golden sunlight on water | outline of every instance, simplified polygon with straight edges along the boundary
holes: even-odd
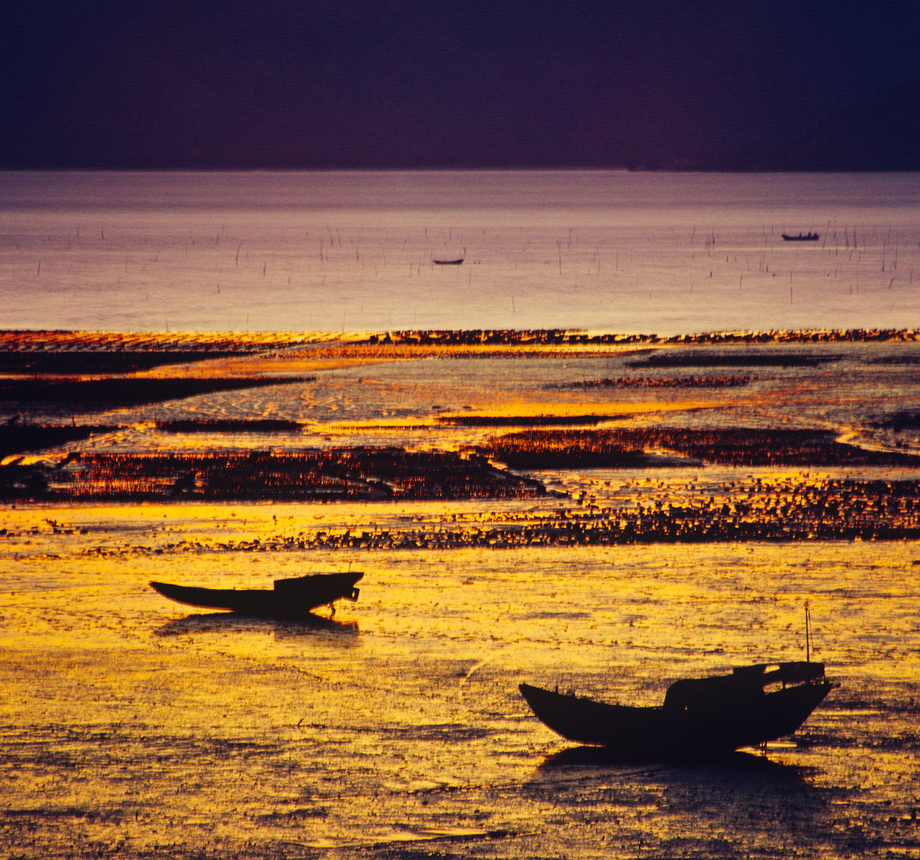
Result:
[[[233,353],[204,388],[160,388],[142,373],[102,388],[34,379],[31,367],[61,368],[75,359],[67,348],[18,352],[5,402],[4,506],[0,523],[0,733],[0,837],[11,856],[226,857],[766,857],[912,856],[920,842],[917,777],[920,639],[915,596],[920,575],[916,334],[900,340],[769,343],[658,345],[532,354],[531,348],[448,359],[429,343],[411,360],[353,361],[380,354],[380,341],[326,346],[320,378],[304,362]],[[838,685],[792,738],[707,763],[621,765],[560,739],[535,718],[517,690],[522,681],[626,704],[657,705],[671,682],[757,662],[805,658],[805,602],[812,616],[811,654]],[[243,618],[172,603],[149,588],[149,580],[215,587],[270,587],[274,579],[348,569],[364,572],[359,600],[299,621]],[[253,369],[275,376],[277,364],[297,380],[240,389],[222,384]],[[122,349],[107,356],[118,375]],[[82,358],[89,375],[100,356]]]
[[[458,506],[401,503],[362,506],[260,505],[6,509],[1,549],[5,565],[0,668],[3,799],[14,813],[4,837],[12,856],[116,854],[120,856],[427,856],[439,852],[488,857],[559,856],[838,856],[892,849],[907,857],[918,841],[917,720],[920,649],[916,602],[920,549],[916,543],[719,544],[557,548],[308,552],[270,549],[271,538],[308,529],[373,528],[376,520],[437,519]],[[575,749],[536,721],[516,690],[524,680],[625,703],[656,704],[670,681],[760,661],[804,659],[804,602],[812,609],[812,652],[839,685],[799,732],[797,742],[771,745],[767,758],[744,752],[719,765],[617,767]],[[365,571],[359,600],[308,622],[258,620],[204,612],[168,601],[146,586],[149,580],[228,587],[269,587],[273,578],[348,568]]]

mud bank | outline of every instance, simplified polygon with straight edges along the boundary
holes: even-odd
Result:
[[[540,483],[494,468],[482,458],[447,452],[410,452],[402,449],[340,448],[291,454],[254,451],[248,454],[151,455],[106,454],[76,455],[51,468],[41,465],[0,467],[0,499],[25,501],[96,502],[103,500],[140,503],[169,500],[226,501],[315,501],[405,499],[531,498],[546,493]]]
[[[660,464],[662,457],[670,455],[687,460],[736,466],[853,467],[857,466],[920,468],[920,457],[894,452],[868,450],[839,442],[833,432],[819,429],[793,430],[734,427],[720,428],[687,428],[656,426],[652,427],[600,430],[548,430],[511,433],[490,440],[479,448],[479,452],[498,460],[515,469],[600,468],[631,467]]]

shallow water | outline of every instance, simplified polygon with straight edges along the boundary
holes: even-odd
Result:
[[[364,362],[325,371],[286,369],[294,384],[213,393],[130,408],[91,410],[85,403],[0,403],[0,422],[19,418],[30,423],[70,423],[112,426],[112,431],[40,455],[56,462],[75,451],[288,450],[336,445],[394,445],[455,450],[465,445],[478,445],[504,429],[493,424],[478,426],[442,422],[445,417],[496,416],[595,416],[613,426],[639,426],[656,423],[685,427],[821,428],[869,448],[920,453],[920,435],[916,426],[889,427],[892,417],[920,409],[920,342],[794,344],[754,349],[738,345],[694,350],[705,356],[741,355],[738,366],[643,367],[649,351],[601,348],[552,356],[457,358]],[[283,419],[300,423],[294,433],[173,433],[157,428],[157,422],[219,419]],[[687,387],[577,387],[582,383],[610,379],[649,379],[713,378],[740,382],[734,386],[703,385]],[[744,366],[745,354],[806,356],[817,360],[814,366]],[[682,355],[692,350],[665,349],[655,355]],[[246,358],[235,362],[236,373],[250,365]]]
[[[119,331],[321,331],[500,328],[571,328],[667,334],[713,331],[914,327],[920,311],[920,233],[915,216],[920,200],[920,174],[807,175],[661,174],[615,172],[472,172],[363,173],[0,173],[0,294],[6,327]],[[784,243],[781,233],[820,232],[818,243]],[[462,266],[436,266],[432,260],[463,257]]]

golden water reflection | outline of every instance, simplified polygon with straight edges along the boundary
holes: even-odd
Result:
[[[260,505],[5,509],[4,514],[0,686],[4,840],[15,856],[344,856],[420,856],[414,850],[494,857],[593,856],[819,856],[912,851],[919,838],[917,773],[920,648],[916,603],[920,547],[913,542],[769,544],[367,551],[230,550],[223,547],[313,526],[371,528],[376,517],[434,517],[437,505],[397,506]],[[575,750],[535,720],[516,691],[523,679],[633,704],[659,703],[670,680],[759,661],[804,657],[804,601],[813,611],[813,654],[840,685],[800,730],[798,744],[773,744],[765,758],[741,752],[726,762],[688,767],[620,767]],[[309,623],[271,622],[200,612],[165,600],[146,585],[152,579],[207,585],[265,587],[274,578],[349,567],[365,571],[359,600]]]

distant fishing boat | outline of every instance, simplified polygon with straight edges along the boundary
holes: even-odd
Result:
[[[580,744],[605,747],[612,756],[626,758],[664,758],[708,756],[731,752],[742,747],[757,746],[794,733],[834,686],[825,678],[824,663],[798,661],[776,664],[760,664],[734,669],[731,675],[675,681],[668,689],[662,706],[638,707],[604,703],[570,693],[564,694],[525,684],[519,685],[520,692],[537,717],[548,727],[565,738]]]
[[[433,262],[436,265],[459,265],[464,262],[464,258],[460,258],[456,259],[452,259],[448,260],[440,259],[434,259]]]
[[[149,585],[160,594],[174,601],[195,607],[235,612],[246,615],[266,617],[296,617],[320,606],[331,605],[338,599],[358,600],[359,589],[354,584],[363,577],[363,572],[347,572],[305,575],[301,577],[275,580],[272,589],[216,589],[181,585],[152,581]]]
[[[820,237],[818,233],[812,233],[802,234],[801,232],[796,236],[785,234],[786,233],[781,234],[784,241],[817,241]]]

